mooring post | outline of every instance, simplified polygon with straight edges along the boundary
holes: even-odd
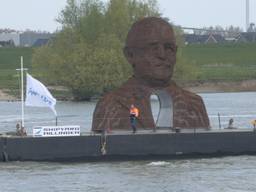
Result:
[[[3,160],[4,162],[8,162],[9,160],[8,154],[7,151],[7,139],[5,136],[3,139],[4,141],[3,152],[2,156],[3,154]]]
[[[220,117],[220,113],[218,113],[218,117],[219,125],[219,129],[221,129],[221,124]]]
[[[56,114],[55,119],[55,126],[58,126],[58,116]]]

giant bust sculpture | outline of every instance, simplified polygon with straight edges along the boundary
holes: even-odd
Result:
[[[159,127],[180,128],[209,128],[209,119],[203,102],[200,96],[180,88],[172,79],[176,58],[177,47],[172,26],[162,18],[150,17],[139,20],[133,24],[127,36],[126,43],[124,50],[124,55],[133,68],[133,76],[118,89],[103,96],[103,98],[98,102],[93,115],[92,131],[100,131],[109,129],[114,130],[126,130],[130,129],[129,114],[129,109],[131,104],[135,104],[140,110],[140,115],[137,124],[137,129],[150,129]],[[154,122],[151,108],[150,95],[157,95],[160,101],[160,109],[157,122]]]

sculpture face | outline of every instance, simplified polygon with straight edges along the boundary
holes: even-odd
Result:
[[[152,23],[151,26],[142,27],[136,31],[136,34],[129,34],[135,37],[130,41],[132,42],[129,46],[130,53],[126,54],[129,62],[133,65],[134,69],[134,73],[135,77],[143,80],[150,84],[155,85],[168,85],[173,73],[174,66],[176,62],[176,52],[177,48],[174,35],[172,29],[170,25],[166,23],[159,22],[157,23]]]

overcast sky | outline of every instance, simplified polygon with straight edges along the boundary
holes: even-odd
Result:
[[[232,25],[234,26],[238,26],[244,29],[245,27],[245,0],[158,0],[160,9],[164,17],[168,17],[173,23],[186,27],[206,27],[220,25],[224,27]],[[28,29],[35,30],[48,31],[52,32],[61,27],[55,20],[60,12],[65,6],[67,0],[0,0],[0,4],[1,8],[0,13],[0,28],[9,28],[19,30],[24,30]],[[256,23],[256,0],[250,0],[250,22]]]

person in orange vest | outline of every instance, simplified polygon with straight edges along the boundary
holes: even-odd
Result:
[[[137,119],[139,115],[139,111],[138,108],[137,108],[132,104],[130,108],[130,121],[133,132],[134,134],[136,131],[136,119]]]

